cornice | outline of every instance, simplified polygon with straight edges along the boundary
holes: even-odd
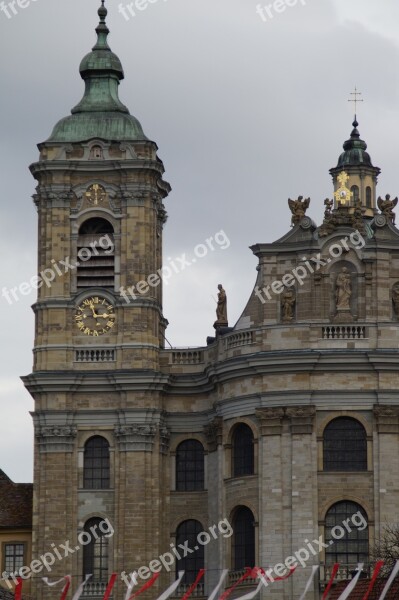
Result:
[[[285,375],[300,373],[350,373],[388,371],[399,373],[398,359],[399,353],[393,350],[367,351],[351,350],[337,350],[325,351],[316,350],[312,351],[296,351],[264,352],[232,358],[205,367],[203,372],[178,374],[163,371],[127,370],[81,371],[46,371],[36,372],[22,378],[25,385],[32,394],[42,392],[57,391],[82,392],[97,391],[158,391],[168,395],[204,394],[215,391],[218,385],[248,377],[281,374]],[[378,393],[389,393],[390,390],[378,390]]]

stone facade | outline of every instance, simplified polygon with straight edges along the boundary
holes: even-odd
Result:
[[[79,269],[74,268],[41,287],[34,307],[36,323],[33,373],[23,379],[35,402],[35,472],[33,526],[33,557],[42,555],[54,544],[69,542],[75,548],[86,521],[92,517],[108,518],[115,531],[109,543],[109,572],[128,573],[155,560],[176,542],[176,531],[182,520],[195,519],[206,529],[225,519],[233,520],[237,506],[249,507],[254,516],[256,564],[265,568],[281,561],[324,533],[326,513],[337,501],[356,501],[368,516],[370,543],[381,534],[384,524],[397,522],[399,499],[399,422],[398,317],[392,293],[399,280],[399,231],[376,208],[376,167],[358,168],[342,159],[340,168],[332,171],[335,192],[344,167],[354,183],[369,177],[373,196],[364,200],[364,238],[353,225],[354,204],[340,207],[338,201],[323,230],[306,216],[279,241],[251,247],[259,261],[256,285],[238,323],[206,347],[188,350],[164,349],[164,333],[167,323],[162,313],[162,282],[126,299],[126,290],[160,271],[162,264],[162,232],[166,217],[163,202],[169,192],[155,143],[144,139],[104,139],[100,136],[63,140],[59,130],[40,147],[40,160],[30,168],[38,184],[35,200],[39,219],[39,272],[79,256],[79,235],[88,219],[110,223],[114,242],[113,286],[79,286]],[[367,469],[356,473],[323,470],[323,434],[328,423],[338,416],[351,416],[364,426],[367,438]],[[176,490],[176,454],[179,443],[188,439],[200,440],[205,450],[205,483],[203,491]],[[106,439],[110,450],[110,476],[108,489],[87,489],[84,484],[84,446],[95,435]],[[287,600],[301,597],[313,565],[322,565],[308,598],[316,600],[327,578],[324,552],[314,556],[286,582],[272,585],[267,597]],[[76,311],[86,298],[101,297],[113,306],[115,325],[103,335],[87,335],[76,326]],[[224,585],[234,582],[232,538],[219,536],[205,547],[205,597],[217,583],[222,569],[232,570]],[[239,423],[247,424],[253,433],[254,469],[250,475],[235,477],[232,466],[232,436]],[[83,578],[83,552],[77,551],[53,566],[52,579],[72,572],[74,585]],[[349,274],[351,287],[348,310],[339,310],[336,299],[337,281],[344,266]],[[294,271],[295,303],[288,321],[282,314],[281,294]],[[154,598],[175,579],[174,567],[170,573],[163,570],[149,597]],[[38,577],[31,581],[36,600],[53,597]],[[99,205],[88,200],[90,187],[97,184],[106,192]],[[125,586],[119,579],[114,598],[124,598]],[[98,115],[98,127],[103,129],[105,116]],[[120,70],[106,72],[112,80]]]

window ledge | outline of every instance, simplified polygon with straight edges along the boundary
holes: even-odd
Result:
[[[182,490],[171,490],[171,493],[176,494],[200,494],[207,493],[208,491],[208,489],[204,489],[202,490],[191,490],[186,491]]]
[[[258,474],[256,473],[253,474],[243,475],[225,478],[224,477],[224,482],[226,483],[231,481],[235,481],[246,480],[250,478],[254,478],[254,479],[258,478]]]
[[[81,492],[89,493],[108,492],[114,492],[115,490],[115,488],[78,488],[78,493]]]

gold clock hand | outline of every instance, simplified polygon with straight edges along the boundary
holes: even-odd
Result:
[[[96,318],[100,317],[100,315],[98,315],[95,311],[94,307],[94,303],[92,303],[89,305],[92,311],[93,317]]]

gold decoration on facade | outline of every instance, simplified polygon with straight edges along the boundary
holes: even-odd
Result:
[[[90,186],[86,192],[85,196],[88,201],[95,206],[102,204],[105,200],[107,195],[105,189],[102,185],[95,183]]]
[[[338,177],[337,179],[340,184],[340,186],[337,190],[334,195],[338,206],[339,205],[349,206],[354,194],[350,190],[347,186],[347,182],[349,181],[349,176],[344,170]]]

